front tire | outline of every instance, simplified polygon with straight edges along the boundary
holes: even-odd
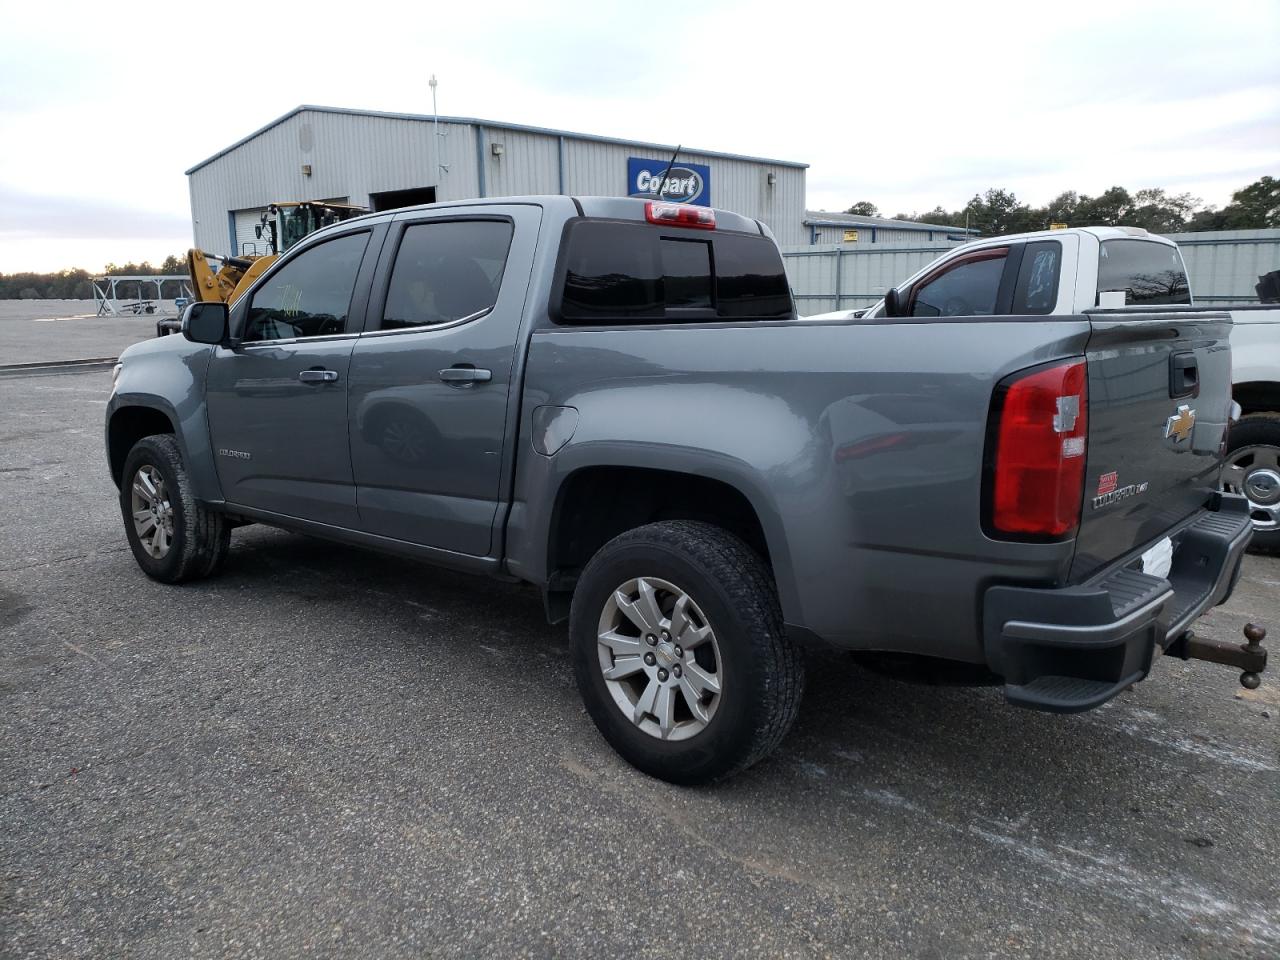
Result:
[[[570,622],[570,638],[576,678],[588,712],[604,737],[625,760],[647,774],[677,784],[703,784],[727,777],[757,763],[778,745],[795,720],[804,687],[802,655],[785,635],[775,587],[766,563],[740,539],[710,523],[673,521],[650,524],[624,533],[603,546],[587,564],[574,593]]]
[[[1223,487],[1229,492],[1242,494],[1249,498],[1254,529],[1251,547],[1255,552],[1280,553],[1280,415],[1265,413],[1248,415],[1231,427],[1226,462],[1223,472]]]
[[[170,433],[145,437],[136,443],[125,460],[119,501],[127,538],[136,562],[149,577],[164,583],[177,583],[209,576],[220,568],[229,550],[231,525],[223,515],[204,508],[195,499],[176,439]]]

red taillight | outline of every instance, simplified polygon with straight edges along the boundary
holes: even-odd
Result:
[[[716,229],[714,209],[692,205],[653,201],[646,204],[646,218],[649,223],[663,225],[689,227],[703,229]]]
[[[1078,525],[1082,503],[1087,439],[1087,393],[1086,362],[1080,359],[1017,377],[1006,386],[1000,410],[995,453],[991,523],[998,533],[1061,537],[1074,531]]]

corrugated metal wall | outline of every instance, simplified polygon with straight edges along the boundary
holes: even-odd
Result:
[[[883,296],[885,289],[909,276],[956,245],[945,241],[936,241],[932,243],[811,245],[784,250],[784,260],[800,315],[811,315],[836,310],[871,306]]]
[[[627,193],[627,158],[656,152],[650,148],[486,125],[440,122],[439,161],[445,168],[436,176],[436,125],[428,120],[303,110],[190,173],[189,179],[195,244],[210,253],[229,253],[232,244],[230,215],[235,211],[260,208],[273,201],[348,196],[353,204],[368,205],[371,192],[436,186],[438,200],[562,192],[573,194],[618,196]],[[784,246],[806,243],[809,235],[804,225],[805,169],[687,152],[680,159],[711,166],[711,203],[767,222]],[[493,153],[493,143],[502,143],[501,156]],[[775,173],[775,185],[768,184],[768,173]],[[303,164],[310,164],[310,175],[303,174]]]
[[[1257,302],[1256,285],[1260,276],[1280,268],[1280,229],[1222,231],[1169,235],[1181,247],[1196,301],[1208,305],[1223,303]]]
[[[938,241],[932,243],[884,244],[844,244],[784,247],[784,260],[801,316],[838,310],[872,306],[889,286],[899,283],[958,244]],[[1204,305],[1258,302],[1255,287],[1260,275],[1280,268],[1280,229],[1208,232],[1170,235],[1182,248],[1196,302]]]

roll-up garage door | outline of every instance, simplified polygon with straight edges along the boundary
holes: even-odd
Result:
[[[235,255],[264,255],[270,253],[269,237],[258,239],[255,233],[255,228],[261,224],[261,218],[266,208],[256,208],[247,210],[235,211],[233,215],[236,243]]]

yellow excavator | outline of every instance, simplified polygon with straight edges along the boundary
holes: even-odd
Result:
[[[188,251],[187,261],[190,283],[195,299],[203,301],[232,303],[283,253],[304,237],[320,229],[370,212],[362,207],[324,201],[294,201],[271,203],[255,228],[255,236],[265,244],[270,253],[259,255],[235,255],[228,257],[216,257],[194,248]],[[216,272],[210,262],[211,258],[221,262]]]

